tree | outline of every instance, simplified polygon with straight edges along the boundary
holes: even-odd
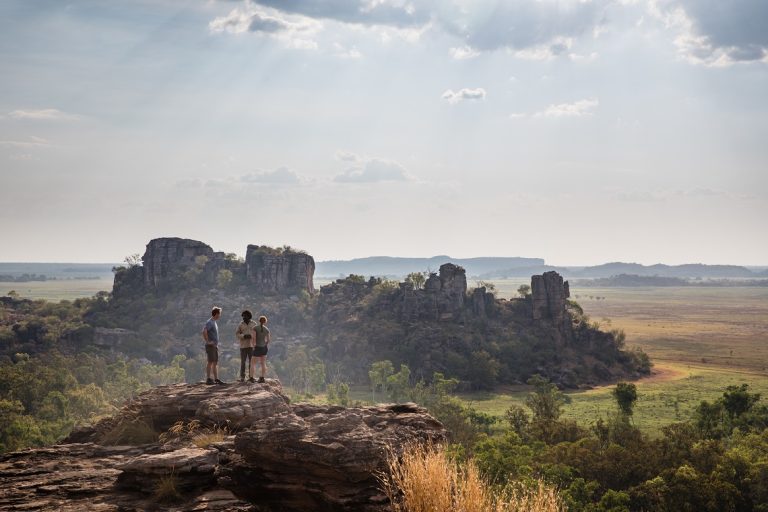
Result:
[[[405,277],[405,282],[411,284],[415,290],[422,289],[426,281],[426,272],[412,272]]]
[[[487,292],[491,293],[496,296],[497,290],[495,284],[492,283],[487,281],[482,281],[482,280],[477,282],[477,286],[478,288],[483,287],[485,288]]]
[[[528,395],[525,402],[527,407],[532,411],[532,418],[530,426],[531,437],[548,443],[552,443],[562,440],[576,438],[580,435],[578,427],[572,422],[559,422],[563,404],[567,403],[567,399],[563,393],[559,391],[556,385],[537,374],[528,380],[528,384],[534,386],[534,392]]]
[[[760,394],[749,394],[747,384],[742,384],[739,386],[732,385],[727,387],[722,399],[724,408],[730,418],[734,419],[749,411],[760,398]]]
[[[394,402],[399,403],[402,399],[406,397],[410,386],[410,370],[408,366],[401,363],[399,372],[389,376],[387,379],[387,384],[390,396]]]
[[[474,386],[481,389],[490,390],[495,386],[500,369],[501,364],[485,350],[479,350],[471,353],[470,358],[470,363],[468,367],[468,375]]]
[[[559,420],[562,410],[562,405],[566,403],[565,397],[554,384],[540,375],[536,374],[527,381],[528,384],[534,387],[533,393],[529,394],[525,401],[526,405],[532,412],[534,422],[540,421],[551,422]]]
[[[226,269],[220,269],[218,273],[216,278],[217,286],[220,288],[226,288],[231,283],[233,278],[233,274],[230,270]]]
[[[612,393],[613,397],[614,397],[621,412],[626,416],[632,416],[634,404],[636,403],[638,397],[636,387],[634,383],[618,382]]]
[[[521,298],[525,298],[529,296],[531,293],[531,288],[528,284],[524,284],[520,286],[519,286],[517,290],[517,292]]]
[[[124,263],[130,268],[136,267],[142,265],[142,259],[140,254],[136,253],[128,255],[124,259]]]
[[[372,395],[372,401],[376,403],[375,394],[378,389],[382,391],[386,389],[387,381],[388,377],[394,373],[394,368],[390,360],[384,360],[382,361],[377,361],[371,364],[371,368],[368,373],[371,385]]]

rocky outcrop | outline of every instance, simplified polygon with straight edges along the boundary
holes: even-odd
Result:
[[[231,487],[237,495],[275,510],[334,511],[339,510],[380,511],[386,508],[387,501],[380,489],[376,475],[386,469],[387,452],[395,446],[399,449],[414,441],[441,440],[443,426],[414,404],[391,406],[350,408],[334,407],[329,408],[303,404],[294,407],[290,413],[272,417],[235,437],[235,452],[240,456],[224,472],[231,480]]]
[[[566,300],[570,295],[568,281],[564,282],[562,276],[553,270],[540,275],[534,275],[531,279],[531,285],[533,316],[534,320],[548,319],[557,324],[561,324],[566,315]]]
[[[148,391],[124,407],[119,414],[92,427],[78,429],[62,445],[0,455],[0,510],[130,510],[299,511],[388,511],[387,497],[380,491],[376,473],[386,469],[387,450],[400,451],[413,442],[440,441],[447,435],[441,424],[415,404],[349,408],[289,403],[276,379],[263,384],[235,384],[224,386],[186,385],[165,386]],[[114,437],[126,424],[151,425],[156,431],[167,430],[161,441],[131,447],[131,438]],[[206,442],[205,432],[215,427],[222,436]],[[106,439],[126,446],[103,446]]]
[[[246,274],[248,282],[253,285],[256,290],[263,293],[276,293],[286,291],[295,291],[304,290],[310,293],[314,293],[313,280],[315,265],[314,259],[310,255],[299,252],[284,251],[278,252],[266,247],[255,245],[248,245],[246,255]]]
[[[76,512],[90,511],[101,512],[169,510],[202,510],[218,512],[237,512],[256,511],[251,504],[238,498],[229,490],[209,486],[189,491],[183,499],[173,503],[159,503],[154,491],[158,487],[159,473],[144,483],[144,492],[129,491],[118,485],[118,481],[125,473],[125,468],[158,451],[160,447],[142,446],[102,446],[92,443],[79,444],[69,444],[6,454],[0,457],[0,510]],[[183,473],[172,472],[183,492],[185,479]],[[167,477],[168,471],[161,475]]]
[[[314,292],[313,279],[315,267],[314,259],[308,254],[291,250],[277,250],[264,246],[248,245],[245,261],[215,251],[205,243],[196,240],[176,238],[158,238],[150,241],[142,258],[143,265],[126,268],[116,273],[113,294],[122,297],[149,289],[170,288],[190,281],[189,285],[198,284],[213,287],[219,286],[220,271],[225,270],[232,272],[232,283],[244,285],[259,293],[273,294],[280,293],[287,294],[301,291]]]
[[[198,262],[197,258],[201,256],[205,257],[204,262],[212,259],[214,255],[213,249],[208,245],[196,240],[176,238],[158,238],[150,241],[142,258],[144,283],[147,287],[156,288],[165,280],[174,277],[174,270],[194,267]]]
[[[496,299],[493,293],[487,291],[485,286],[473,289],[470,299],[471,301],[471,307],[474,315],[482,319],[486,319],[494,310],[496,303]]]
[[[402,283],[400,288],[401,292],[399,314],[400,318],[405,321],[429,320],[434,321],[463,321],[466,298],[467,285],[465,272],[462,267],[449,263],[440,266],[439,273],[431,273],[424,283],[423,289],[417,290],[408,282]]]
[[[553,270],[540,275],[532,275],[531,282],[532,315],[534,321],[548,324],[554,327],[558,343],[567,342],[573,338],[573,330],[572,321],[567,309],[567,300],[570,296],[569,283],[563,280],[562,276]]]

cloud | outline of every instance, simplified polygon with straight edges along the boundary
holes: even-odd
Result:
[[[39,137],[31,136],[30,135],[29,140],[0,140],[0,146],[12,147],[17,148],[34,148],[45,147],[50,146],[50,143],[45,139]]]
[[[357,154],[341,150],[339,150],[335,153],[335,157],[337,160],[349,162],[359,162],[363,159]]]
[[[240,181],[244,183],[280,184],[297,184],[301,181],[298,175],[293,171],[285,167],[281,167],[272,171],[260,171],[247,174],[240,177]]]
[[[441,30],[462,42],[449,50],[454,59],[474,58],[483,52],[504,49],[523,58],[549,58],[566,54],[561,42],[582,36],[598,34],[605,18],[605,10],[616,0],[474,0],[470,2],[445,2],[431,0],[247,0],[244,8],[234,10],[227,16],[215,19],[210,25],[212,31],[248,32],[250,26],[263,31],[279,32],[287,29],[284,15],[289,15],[301,20],[332,21],[348,24],[385,28],[409,32],[411,41],[416,41],[424,30],[433,29]],[[380,36],[387,39],[389,35],[385,33]]]
[[[482,88],[472,89],[465,88],[454,92],[453,90],[449,89],[442,94],[441,98],[452,104],[455,104],[465,100],[475,101],[476,100],[484,100],[486,96],[486,91]]]
[[[552,118],[567,117],[573,117],[592,116],[594,109],[600,104],[597,98],[580,100],[572,103],[554,104],[550,105],[543,111],[535,113],[533,117],[548,117]]]
[[[15,119],[24,120],[72,120],[77,119],[80,117],[73,114],[69,114],[53,108],[46,109],[16,110],[8,113],[8,116]]]
[[[690,62],[710,66],[725,66],[740,62],[768,61],[768,3],[763,0],[733,0],[726,2],[715,0],[650,0],[650,9],[652,14],[663,21],[668,28],[679,31],[675,43],[680,53]]]
[[[346,59],[358,59],[362,57],[362,54],[356,47],[348,48],[343,45],[339,43],[333,43],[334,51],[334,55],[341,58]]]
[[[408,176],[405,169],[399,163],[380,159],[374,158],[365,162],[364,166],[350,169],[334,178],[334,182],[345,183],[372,183],[390,181],[408,181]]]
[[[522,54],[523,57],[563,54],[562,41],[585,35],[592,35],[604,22],[606,8],[611,4],[612,0],[563,1],[553,0],[509,0],[501,2],[492,0],[483,0],[452,9],[442,9],[437,15],[440,25],[449,33],[459,38],[476,51],[489,51],[506,49],[515,54],[522,50],[530,50],[534,53]]]
[[[298,14],[315,19],[330,19],[346,23],[369,25],[382,25],[403,28],[423,25],[428,22],[431,16],[430,2],[421,1],[387,0],[254,0],[259,4],[289,13]]]
[[[218,17],[211,21],[208,26],[211,33],[247,34],[245,33],[259,34],[280,40],[289,48],[308,50],[314,50],[318,48],[317,43],[308,38],[322,28],[321,24],[311,18],[300,16],[286,16],[273,9],[266,10],[248,1],[243,7],[233,9],[228,15]]]
[[[462,60],[471,59],[476,57],[480,55],[480,53],[468,46],[461,46],[463,47],[451,48],[449,52],[452,57],[457,60]]]

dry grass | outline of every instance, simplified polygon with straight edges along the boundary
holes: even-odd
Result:
[[[215,425],[212,427],[203,427],[198,419],[187,422],[182,420],[176,423],[164,433],[160,434],[159,440],[163,443],[180,438],[187,438],[191,440],[194,445],[200,448],[205,448],[211,444],[223,441],[226,436],[230,434],[230,429],[226,426]]]
[[[215,443],[222,442],[229,433],[228,429],[225,427],[219,427],[217,426],[209,431],[195,435],[192,439],[193,444],[199,448],[204,448]]]
[[[161,503],[168,503],[177,502],[182,499],[182,495],[178,487],[178,479],[173,471],[169,474],[161,476],[155,488],[154,496],[157,501]]]
[[[555,489],[548,487],[540,481],[535,489],[514,483],[503,490],[499,490],[488,484],[472,460],[459,465],[447,455],[441,447],[414,445],[406,447],[401,456],[390,454],[388,472],[380,476],[383,489],[391,501],[393,512],[565,512],[565,507]]]

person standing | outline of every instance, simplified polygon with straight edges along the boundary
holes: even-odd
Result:
[[[266,357],[268,350],[268,346],[271,340],[270,331],[266,326],[267,320],[267,316],[259,316],[259,325],[255,327],[254,331],[255,337],[253,352],[253,356],[251,360],[251,367],[250,374],[254,375],[254,367],[257,359],[260,363],[261,371],[258,381],[260,383],[265,383],[266,363]]]
[[[221,384],[226,384],[218,378],[217,368],[218,360],[218,345],[219,341],[217,320],[221,317],[222,308],[218,307],[213,307],[210,318],[205,324],[202,331],[202,336],[205,342],[205,346],[207,358],[206,375],[206,385]]]
[[[252,313],[248,310],[244,310],[241,314],[243,320],[239,325],[236,331],[236,336],[239,342],[241,363],[240,368],[240,375],[239,382],[245,381],[245,369],[247,364],[249,371],[249,382],[254,382],[252,362],[253,344],[255,339],[254,330],[256,327],[256,323],[252,321]]]

